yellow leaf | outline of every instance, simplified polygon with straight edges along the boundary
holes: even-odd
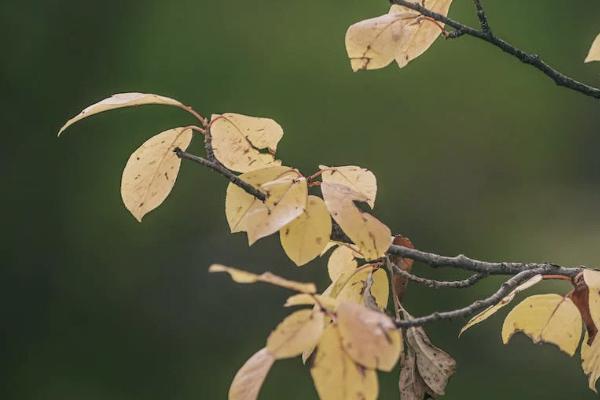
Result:
[[[327,209],[322,199],[312,195],[308,197],[305,211],[296,219],[280,230],[280,240],[283,248],[290,259],[298,266],[304,265],[321,254],[321,253],[328,243],[332,228],[331,218]]]
[[[341,184],[349,187],[366,198],[366,201],[373,209],[377,192],[377,183],[375,175],[367,169],[355,166],[329,167],[321,165],[320,168],[322,171],[322,178],[323,182]]]
[[[90,106],[86,108],[77,115],[66,122],[64,126],[60,130],[58,134],[59,136],[71,125],[89,116],[103,112],[120,108],[152,104],[163,105],[167,105],[179,107],[186,107],[177,100],[153,94],[137,93],[120,93],[112,96]]]
[[[222,115],[213,115],[211,119],[211,134],[214,153],[218,160],[229,169],[240,172],[245,172],[281,164],[274,157],[277,145],[283,135],[282,127],[271,119],[252,117],[239,114],[227,113]]]
[[[389,228],[374,217],[367,213],[364,213],[355,206],[354,201],[369,201],[366,197],[346,186],[338,184],[323,182],[321,188],[326,205],[333,218],[352,241],[357,245],[364,257],[368,260],[376,259],[384,256],[392,241],[391,232]]]
[[[241,368],[236,374],[230,387],[228,400],[256,400],[262,385],[267,375],[275,360],[266,348],[264,348],[253,355]]]
[[[521,285],[516,288],[506,296],[497,304],[486,309],[472,318],[460,331],[459,336],[465,331],[475,325],[485,320],[512,301],[516,295],[540,282],[543,278],[542,275],[536,275]]]
[[[251,245],[261,238],[268,236],[278,231],[301,215],[306,208],[308,196],[308,187],[306,179],[296,171],[293,170],[274,181],[268,182],[260,185],[260,189],[267,194],[267,199],[263,202],[254,202],[248,210],[246,217],[246,225],[249,243]]]
[[[598,327],[600,327],[600,271],[592,270],[588,269],[584,269],[583,273],[583,277],[585,282],[589,289],[589,304],[590,314],[594,323]]]
[[[322,311],[318,310],[301,310],[293,313],[283,320],[270,335],[267,341],[267,348],[272,355],[277,359],[281,359],[295,357],[301,354],[302,352],[312,348],[317,344],[323,332],[324,324],[324,316]]]
[[[600,33],[595,39],[593,43],[585,60],[586,63],[594,61],[600,61]]]
[[[387,275],[384,270],[380,269],[373,271],[375,269],[371,266],[362,267],[356,271],[343,273],[339,277],[324,294],[329,295],[341,302],[344,301],[360,304],[364,304],[363,294],[369,274],[373,272],[373,282],[371,289],[371,293],[380,309],[384,310],[387,306],[389,294],[389,284]]]
[[[505,319],[502,330],[503,341],[506,345],[515,332],[522,332],[531,338],[534,343],[544,342],[554,344],[562,351],[572,356],[575,352],[581,338],[582,324],[582,319],[577,308],[569,298],[554,294],[530,296],[514,308]]]
[[[174,152],[175,148],[187,149],[192,139],[193,131],[188,128],[175,128],[161,133],[151,138],[141,145],[130,157],[123,172],[121,183],[121,193],[124,204],[140,223],[145,215],[160,205],[170,193],[175,183],[180,168],[181,160]]]
[[[338,301],[328,296],[322,295],[310,295],[301,293],[303,294],[297,294],[292,296],[287,299],[284,305],[286,307],[298,306],[303,305],[317,305],[326,309],[330,311],[334,311],[338,305]]]
[[[249,211],[256,204],[262,202],[249,194],[238,186],[230,182],[227,189],[225,204],[225,208],[227,220],[232,233],[247,231],[247,223],[246,219]],[[240,175],[240,178],[260,190],[260,185],[279,179],[289,173],[293,173],[292,168],[281,166],[276,166],[253,171]]]
[[[591,345],[588,345],[588,334],[586,333],[583,340],[581,350],[581,354],[582,368],[585,374],[588,375],[589,380],[588,385],[590,389],[597,393],[596,384],[597,381],[600,376],[600,341],[596,335],[596,337]]]
[[[393,5],[387,14],[359,22],[349,27],[345,40],[347,53],[354,71],[376,69],[383,68],[395,60],[400,68],[404,67],[412,60],[419,56],[429,48],[441,33],[444,24],[433,21],[426,17],[422,16],[417,12],[402,6]],[[423,5],[427,8],[442,15],[447,15],[452,0],[424,0]]]
[[[402,336],[391,319],[384,313],[372,310],[357,304],[346,302],[342,302],[337,310],[337,321],[344,349],[357,363],[368,368],[389,371],[396,365],[403,348]]]
[[[311,373],[316,389],[321,400],[375,400],[378,395],[378,384],[375,370],[365,368],[354,362],[344,349],[339,331],[336,325],[332,323],[324,332],[318,347],[315,359],[311,369]]]
[[[356,260],[357,254],[348,246],[340,245],[332,252],[327,265],[329,276],[332,282],[336,281],[342,274],[342,273],[355,271],[358,265]]]
[[[209,272],[223,272],[228,273],[233,280],[238,283],[246,284],[260,282],[266,283],[303,293],[311,294],[316,293],[316,286],[312,283],[304,283],[288,280],[280,277],[269,272],[262,273],[261,275],[258,275],[234,268],[218,264],[214,264],[209,267]]]

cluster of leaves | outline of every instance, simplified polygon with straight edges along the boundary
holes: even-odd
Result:
[[[259,275],[220,265],[211,265],[210,272],[226,272],[238,283],[264,282],[298,292],[287,300],[285,306],[304,307],[285,318],[269,336],[265,347],[252,356],[236,374],[229,392],[229,400],[255,400],[262,384],[275,360],[301,356],[304,363],[308,364],[319,397],[324,400],[376,399],[378,395],[377,371],[390,371],[400,362],[399,388],[403,400],[420,400],[443,395],[449,378],[455,372],[455,362],[448,354],[433,345],[421,326],[398,330],[396,321],[412,319],[400,303],[407,282],[406,278],[384,270],[386,252],[392,243],[413,246],[406,238],[392,236],[390,229],[359,205],[374,207],[377,191],[376,177],[371,171],[355,166],[328,167],[322,165],[316,173],[308,176],[276,159],[277,147],[283,136],[283,128],[273,120],[232,113],[215,114],[208,120],[177,100],[153,94],[121,93],[93,104],[65,124],[58,135],[75,122],[98,113],[119,108],[151,104],[174,106],[190,112],[201,124],[169,129],[149,139],[131,154],[122,174],[121,191],[124,204],[138,221],[161,204],[173,189],[181,164],[181,152],[185,152],[196,134],[203,135],[210,163],[231,173],[263,195],[262,200],[234,181],[226,188],[225,215],[232,233],[245,231],[250,245],[262,238],[278,233],[283,250],[296,265],[301,266],[329,252],[327,267],[331,283],[320,295],[314,284],[290,281],[267,272]],[[531,296],[515,307],[505,319],[501,334],[505,344],[516,332],[522,332],[535,342],[551,343],[572,357],[584,336],[580,352],[584,371],[589,377],[589,387],[594,390],[600,374],[600,340],[596,338],[600,315],[600,272],[586,270],[576,279],[574,291],[566,295],[550,294]],[[401,68],[425,52],[444,31],[444,25],[406,7],[393,5],[387,14],[355,23],[346,32],[346,47],[353,71],[382,68],[395,61]],[[461,333],[485,320],[512,301],[516,295],[545,279],[539,274],[519,286],[498,303],[475,316],[462,328]],[[419,0],[424,7],[444,16],[448,13],[452,0]],[[600,34],[594,42],[585,61],[600,61]],[[333,221],[342,229],[349,242],[331,241]],[[413,261],[390,257],[391,261],[409,272]],[[386,314],[390,297],[394,305],[396,320]]]

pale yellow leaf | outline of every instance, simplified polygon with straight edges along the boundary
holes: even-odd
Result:
[[[288,307],[306,305],[317,305],[326,309],[330,311],[334,311],[338,305],[338,301],[328,296],[322,295],[311,295],[302,293],[291,296],[287,299],[285,305],[283,306]]]
[[[249,359],[246,362],[236,374],[230,387],[228,398],[230,400],[256,400],[260,391],[262,385],[267,375],[275,360],[266,348],[264,348],[256,353]]]
[[[314,347],[318,342],[323,332],[324,324],[324,315],[322,311],[318,310],[301,310],[293,313],[283,320],[269,336],[267,342],[267,348],[272,355],[277,359],[281,359],[295,357],[299,355],[303,352]]]
[[[589,336],[586,332],[581,348],[581,354],[582,368],[584,372],[589,377],[588,385],[590,389],[597,393],[596,384],[597,381],[600,377],[600,341],[597,335],[590,347],[588,343]]]
[[[583,273],[583,277],[585,282],[589,289],[589,304],[590,314],[594,323],[598,327],[600,327],[600,271],[587,269],[584,269]]]
[[[89,116],[103,112],[120,108],[152,104],[163,105],[167,105],[179,107],[186,107],[177,100],[153,94],[137,93],[120,93],[112,96],[90,106],[86,108],[77,115],[66,122],[64,126],[60,130],[58,134],[60,136],[63,131],[73,124]]]
[[[238,269],[218,264],[214,264],[209,267],[209,272],[224,272],[230,275],[231,279],[238,283],[246,284],[260,282],[266,283],[303,293],[311,294],[316,293],[316,286],[312,283],[305,283],[288,280],[273,274],[269,272],[265,272],[259,275]]]
[[[369,274],[373,273],[372,277],[373,281],[371,289],[371,293],[380,309],[384,310],[387,306],[389,295],[389,284],[387,275],[384,270],[380,269],[374,270],[373,266],[365,266],[356,271],[342,273],[338,279],[323,293],[337,299],[339,302],[346,301],[364,305],[364,299],[363,294]]]
[[[415,353],[418,372],[426,385],[426,390],[434,396],[443,396],[449,379],[455,373],[456,367],[456,362],[451,356],[441,349],[432,344],[423,327],[414,327],[406,330],[406,336],[408,345]]]
[[[534,343],[544,342],[554,344],[562,351],[572,356],[575,352],[581,338],[582,324],[582,319],[577,308],[569,298],[554,294],[535,295],[526,299],[514,308],[505,319],[502,329],[502,340],[506,345],[515,332],[522,332],[532,339]]]
[[[333,183],[322,182],[321,188],[326,205],[333,218],[340,226],[353,243],[357,245],[366,260],[370,260],[377,259],[384,256],[392,241],[391,232],[389,228],[374,217],[368,213],[364,213],[355,206],[354,201],[369,201],[366,197],[356,192],[347,186]]]
[[[278,143],[284,134],[281,126],[271,119],[254,117],[231,113],[226,113],[221,115],[212,115],[211,120],[211,134],[214,153],[218,160],[229,169],[240,172],[246,172],[280,164],[280,161],[276,160],[274,156]]]
[[[403,348],[403,343],[401,334],[391,319],[384,313],[371,310],[361,305],[342,301],[337,310],[337,322],[345,351],[358,363],[368,368],[389,371],[396,365]]]
[[[600,33],[595,39],[593,43],[585,60],[586,63],[594,61],[600,61]]]
[[[267,194],[267,199],[263,202],[254,202],[249,209],[245,218],[249,244],[251,245],[261,238],[268,236],[278,231],[300,216],[306,208],[308,197],[308,187],[306,179],[294,170],[274,181],[268,182],[260,185],[260,189]]]
[[[124,204],[137,220],[141,222],[144,215],[151,211],[160,205],[170,193],[175,183],[180,168],[181,160],[174,152],[175,147],[186,150],[192,139],[193,131],[188,128],[174,128],[161,133],[151,138],[141,145],[130,157],[123,171],[121,183],[121,193]]]
[[[327,266],[329,275],[332,282],[336,281],[342,274],[342,273],[355,271],[358,265],[356,260],[357,254],[349,246],[340,245],[330,255]]]
[[[227,220],[232,233],[247,231],[247,223],[246,219],[249,211],[257,203],[262,202],[236,185],[230,182],[227,189],[225,204],[225,208]],[[253,171],[240,175],[240,178],[260,190],[262,184],[277,180],[288,174],[295,174],[291,168],[282,166],[274,166]]]
[[[374,370],[363,367],[354,362],[344,349],[338,328],[335,324],[331,324],[326,329],[318,346],[316,356],[311,369],[311,373],[316,389],[321,400],[376,400],[378,395],[378,385],[377,376]]]
[[[332,226],[331,218],[325,204],[321,198],[312,195],[308,197],[305,211],[297,218],[280,230],[280,240],[283,248],[288,256],[296,265],[300,266],[305,264],[319,256],[328,243],[331,234]]]
[[[536,275],[527,281],[516,288],[501,300],[500,302],[493,306],[489,307],[469,320],[469,322],[460,330],[459,337],[463,333],[468,329],[477,324],[485,320],[512,301],[516,295],[540,282],[543,278],[542,275]]]
[[[412,60],[418,57],[429,48],[442,32],[443,24],[431,20],[408,8],[397,5],[393,5],[387,14],[359,22],[350,26],[346,34],[346,49],[354,71],[383,68],[395,60],[400,68],[404,67]],[[452,0],[425,0],[422,4],[427,8],[442,15],[447,15]]]
[[[356,166],[328,167],[322,165],[318,167],[322,170],[322,181],[329,183],[338,183],[349,187],[366,198],[366,201],[372,209],[374,207],[377,191],[377,183],[375,175],[367,169]]]

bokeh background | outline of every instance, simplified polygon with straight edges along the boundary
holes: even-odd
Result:
[[[233,375],[287,312],[281,306],[288,293],[273,287],[233,285],[225,276],[208,276],[207,265],[216,261],[260,272],[267,269],[293,279],[316,281],[321,289],[328,284],[323,259],[299,269],[285,258],[276,238],[265,239],[248,249],[244,235],[229,235],[224,214],[224,179],[193,164],[184,164],[177,185],[168,200],[139,225],[120,203],[120,173],[130,153],[150,135],[192,121],[188,115],[176,109],[151,107],[118,111],[84,120],[58,139],[55,134],[64,121],[89,104],[116,92],[145,91],[176,97],[203,113],[232,112],[275,118],[287,131],[278,153],[287,163],[312,173],[318,164],[366,166],[377,174],[380,188],[375,213],[395,231],[410,236],[419,248],[449,255],[460,253],[489,260],[550,261],[572,265],[600,264],[600,106],[597,101],[558,87],[539,73],[475,39],[439,40],[426,54],[401,71],[392,66],[382,71],[351,73],[343,44],[345,29],[355,21],[384,13],[388,5],[384,0],[313,1],[127,0],[98,2],[66,0],[25,1],[4,0],[0,3],[2,114],[2,221],[0,297],[0,399],[51,399],[224,399]],[[447,399],[594,399],[576,357],[570,359],[550,346],[534,346],[522,335],[503,347],[499,335],[503,312],[456,340],[461,321],[429,326],[431,338],[458,359],[458,373],[449,384]],[[600,2],[548,0],[486,0],[494,31],[582,80],[600,85],[600,65],[583,65],[583,58],[599,29]],[[297,359],[278,362],[265,383],[262,399],[316,399],[308,373]],[[460,306],[494,291],[500,281],[494,279],[472,290],[439,292],[411,286],[405,305],[417,315]],[[397,372],[380,375],[381,399],[397,399]],[[476,24],[471,0],[455,0],[450,16]],[[415,266],[421,275],[458,278],[463,275]],[[565,285],[544,283],[536,291],[567,290]]]

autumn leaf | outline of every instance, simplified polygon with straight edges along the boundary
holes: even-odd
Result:
[[[408,346],[415,352],[417,369],[426,386],[426,391],[433,396],[443,396],[449,379],[455,373],[456,367],[456,362],[451,356],[441,349],[432,344],[423,327],[413,327],[406,330],[406,335]]]
[[[367,169],[355,166],[329,167],[321,165],[319,167],[322,172],[322,182],[335,183],[347,186],[356,192],[359,193],[366,198],[366,201],[373,209],[377,192],[377,183],[375,175]]]
[[[422,400],[425,398],[427,387],[418,370],[416,359],[416,355],[413,349],[408,345],[401,361],[399,383],[399,389],[402,400]]]
[[[124,205],[140,223],[144,215],[156,208],[168,197],[175,183],[180,168],[181,160],[174,152],[175,148],[187,149],[192,139],[193,131],[189,128],[175,128],[161,133],[151,138],[141,145],[130,157],[123,172],[121,183],[121,193]]]
[[[247,231],[247,216],[249,211],[253,206],[261,201],[238,186],[230,182],[227,189],[225,204],[225,210],[228,223],[232,233]],[[281,166],[274,166],[253,171],[240,175],[240,179],[252,185],[260,191],[260,185],[277,180],[288,174],[295,174],[292,168]]]
[[[233,171],[246,172],[271,166],[279,165],[281,161],[275,160],[274,156],[278,143],[284,134],[281,126],[271,119],[254,117],[231,113],[226,113],[221,115],[212,115],[211,120],[211,127],[210,131],[213,150],[216,157],[224,166]]]
[[[218,264],[214,264],[209,267],[209,272],[224,272],[230,275],[230,276],[235,282],[243,284],[249,284],[259,282],[267,283],[298,292],[310,294],[316,293],[316,286],[312,283],[304,283],[288,280],[280,277],[269,272],[266,272],[259,275],[238,269]]]
[[[293,313],[283,320],[278,326],[270,335],[267,341],[267,348],[272,355],[277,359],[288,358],[298,356],[303,352],[314,347],[318,342],[323,332],[324,324],[324,316],[322,311],[318,310],[301,310]]]
[[[275,360],[275,359],[265,347],[248,359],[247,361],[236,374],[230,387],[228,400],[256,400],[260,391],[262,385],[267,375]]]
[[[408,283],[408,279],[406,276],[398,274],[393,274],[392,279],[392,283],[398,299],[398,302],[402,302]],[[414,260],[396,255],[389,255],[389,258],[392,263],[404,271],[411,272]],[[410,239],[401,235],[395,235],[392,244],[402,246],[413,249],[416,248]]]
[[[600,271],[593,270],[589,269],[583,269],[583,279],[589,290],[588,291],[589,311],[591,315],[592,320],[596,327],[600,326]]]
[[[404,67],[412,60],[418,57],[428,49],[442,32],[443,24],[422,16],[416,11],[397,5],[392,5],[388,13],[384,15],[359,22],[349,27],[345,40],[347,52],[353,71],[377,69],[385,67],[395,60],[400,68]],[[426,0],[421,3],[428,9],[443,15],[447,15],[452,0]]]
[[[302,215],[306,208],[308,197],[308,188],[306,179],[294,170],[273,181],[261,184],[260,189],[267,194],[267,199],[263,202],[254,202],[248,210],[246,217],[246,225],[249,244],[251,245],[260,239],[270,235],[278,231]],[[327,238],[323,238],[324,244]]]
[[[596,339],[590,344],[588,344],[588,335],[586,334],[582,343],[581,350],[581,354],[582,368],[585,374],[588,375],[588,385],[591,390],[597,393],[596,384],[597,380],[600,378],[600,340]]]
[[[396,364],[404,347],[401,334],[391,319],[384,313],[371,310],[361,305],[347,302],[342,302],[337,310],[337,321],[344,349],[356,362],[365,367],[372,369],[378,369],[389,372]]]
[[[339,245],[331,254],[328,260],[327,267],[329,276],[332,282],[337,280],[344,272],[352,272],[356,270],[358,265],[356,258],[360,256],[349,246]]]
[[[316,355],[311,369],[311,373],[316,389],[321,400],[348,400],[352,399],[371,400],[377,399],[378,393],[378,383],[375,371],[359,365],[348,355],[342,344],[342,339],[338,328],[335,324],[331,324],[326,329],[318,346]]]
[[[312,295],[301,293],[289,297],[283,306],[288,307],[306,305],[316,305],[320,307],[324,308],[329,311],[334,311],[337,307],[340,302],[336,299],[323,295]]]
[[[554,294],[535,295],[526,299],[514,308],[505,319],[502,329],[502,337],[504,344],[508,343],[511,337],[517,332],[522,332],[532,339],[535,344],[542,342],[554,344],[561,350],[571,356],[575,353],[581,338],[582,324],[582,319],[577,308],[569,298]]]
[[[600,33],[595,39],[593,43],[585,60],[586,64],[587,63],[595,61],[600,61]]]
[[[321,198],[312,195],[308,197],[305,211],[297,218],[280,230],[280,240],[283,248],[287,255],[296,265],[300,266],[305,264],[319,256],[327,244],[331,235],[332,225],[331,218],[325,204]]]
[[[356,207],[353,201],[367,202],[369,199],[346,186],[338,184],[323,182],[321,188],[326,205],[333,218],[348,236],[359,248],[361,253],[365,259],[370,260],[376,259],[384,256],[392,241],[391,232],[389,228],[374,217],[367,213],[363,212]]]
[[[513,290],[498,303],[494,305],[489,307],[472,318],[469,321],[461,330],[459,334],[459,337],[468,329],[477,324],[485,320],[512,301],[516,295],[540,282],[543,278],[542,275],[536,275],[530,279]]]
[[[134,92],[130,93],[122,93],[116,94],[86,108],[77,115],[66,122],[64,126],[59,130],[58,137],[71,125],[87,117],[106,111],[127,107],[153,104],[174,106],[182,108],[186,108],[183,104],[176,100],[166,97],[153,94],[137,93]]]
[[[372,274],[373,283],[371,287],[371,294],[375,300],[380,309],[384,310],[387,306],[389,295],[389,283],[387,275],[383,269],[376,269],[370,265],[366,265],[354,271],[342,273],[338,278],[324,293],[324,294],[336,299],[340,302],[345,301],[360,304],[364,304],[364,300],[363,295],[369,275]]]

